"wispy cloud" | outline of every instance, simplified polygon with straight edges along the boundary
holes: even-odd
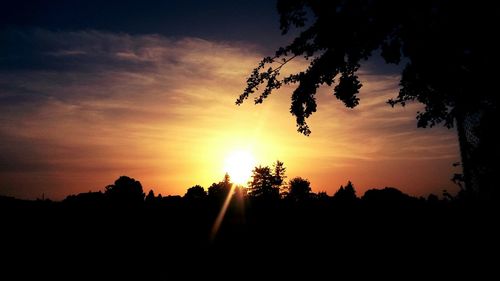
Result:
[[[424,130],[415,128],[415,115],[418,105],[392,109],[384,102],[396,93],[398,77],[389,75],[376,75],[368,68],[362,76],[364,83],[361,105],[354,110],[346,109],[331,94],[329,89],[321,89],[318,112],[310,121],[314,134],[308,138],[296,134],[294,120],[288,113],[289,97],[286,89],[274,94],[265,104],[255,107],[249,103],[237,108],[233,102],[244,86],[246,76],[262,55],[255,46],[231,42],[216,42],[193,38],[171,39],[156,35],[131,35],[93,31],[57,32],[39,30],[0,30],[0,155],[0,191],[27,197],[44,192],[57,198],[67,194],[101,188],[123,173],[141,179],[146,188],[152,187],[163,193],[183,193],[188,186],[198,183],[206,185],[220,177],[224,173],[220,170],[226,150],[240,146],[252,146],[263,165],[280,158],[288,165],[290,176],[299,175],[310,178],[316,190],[323,189],[333,192],[347,177],[359,184],[361,189],[381,184],[399,184],[406,191],[413,193],[449,186],[448,179],[451,169],[442,167],[458,159],[454,132],[441,129]],[[404,180],[389,174],[405,173],[402,169],[415,162],[426,167],[412,171],[432,180],[419,180],[415,177]],[[380,167],[391,167],[383,176],[388,182],[378,180]],[[426,166],[441,170],[439,175],[430,173]]]

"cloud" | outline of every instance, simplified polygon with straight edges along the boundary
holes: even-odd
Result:
[[[179,152],[191,143],[197,144],[193,135],[209,131],[216,113],[221,108],[234,106],[235,94],[239,91],[241,78],[249,70],[240,66],[245,65],[250,66],[258,55],[251,47],[234,44],[212,42],[196,38],[185,38],[174,40],[155,35],[134,36],[93,31],[69,32],[58,32],[37,29],[23,31],[15,30],[3,31],[0,35],[2,39],[0,73],[0,133],[2,137],[0,173],[4,174],[16,172],[37,173],[51,173],[57,170],[73,173],[88,173],[91,177],[97,170],[106,171],[112,170],[119,171],[109,176],[108,183],[121,173],[131,173],[146,170],[151,173],[163,168],[183,176],[179,166],[188,165]],[[56,190],[55,195],[68,194],[68,190]],[[172,193],[180,192],[187,187],[181,185]],[[161,175],[166,178],[173,175]]]
[[[455,133],[441,129],[424,130],[416,128],[415,115],[418,105],[392,109],[384,102],[397,92],[398,76],[386,73],[380,75],[367,68],[361,77],[364,83],[361,105],[353,110],[344,108],[326,88],[318,93],[319,111],[309,120],[314,133],[308,138],[296,133],[294,119],[288,114],[291,88],[285,88],[274,94],[263,105],[255,106],[249,102],[237,108],[233,102],[244,87],[246,76],[263,55],[257,51],[259,47],[242,43],[209,41],[197,38],[168,38],[157,35],[134,35],[96,31],[56,32],[41,29],[0,31],[0,154],[0,190],[20,197],[30,197],[42,190],[59,199],[68,194],[103,187],[122,174],[141,179],[146,188],[152,187],[165,194],[182,194],[190,185],[199,184],[207,185],[221,177],[223,158],[228,149],[250,146],[263,165],[280,158],[286,162],[291,175],[308,176],[315,187],[332,192],[349,176],[363,188],[386,183],[375,180],[381,177],[376,167],[418,161],[437,168],[457,160]],[[428,191],[437,186],[447,186],[449,168],[438,175],[429,175],[430,182],[397,180],[386,173],[387,182],[407,186],[406,192],[417,193],[416,186],[425,185]]]
[[[359,106],[353,109],[346,108],[332,96],[332,89],[322,89],[319,94],[318,105],[318,119],[332,121],[324,123],[319,121],[319,128],[315,128],[315,119],[311,119],[314,133],[319,132],[342,147],[357,148],[353,150],[343,150],[350,156],[357,155],[361,158],[374,161],[396,159],[430,160],[435,159],[457,159],[456,132],[443,127],[424,128],[417,128],[416,119],[416,112],[423,110],[423,105],[416,103],[408,103],[405,107],[397,106],[393,108],[386,104],[388,100],[396,96],[399,90],[399,75],[374,75],[372,70],[361,69],[360,79],[364,85],[361,89],[359,96],[361,100]]]

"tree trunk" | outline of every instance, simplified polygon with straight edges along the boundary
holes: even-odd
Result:
[[[497,179],[500,174],[499,162],[500,160],[500,140],[497,125],[500,115],[492,108],[484,107],[473,112],[459,111],[456,115],[456,120],[462,163],[465,189],[468,193],[472,193],[483,200],[493,200],[500,195],[497,186]]]
[[[474,191],[474,187],[472,183],[472,179],[470,163],[471,150],[471,146],[468,141],[466,135],[465,118],[465,114],[462,112],[457,113],[455,117],[458,136],[459,144],[461,159],[461,165],[463,170],[464,188],[466,192]]]

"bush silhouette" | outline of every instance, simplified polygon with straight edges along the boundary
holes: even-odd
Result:
[[[105,189],[104,193],[107,198],[111,202],[115,204],[131,206],[141,205],[144,201],[144,196],[143,189],[141,183],[132,178],[126,176],[122,176],[117,179],[113,185],[108,185]]]
[[[306,200],[310,198],[312,193],[311,192],[310,182],[306,179],[304,179],[300,177],[297,177],[290,180],[289,185],[287,197],[289,199],[296,202],[301,202]]]
[[[207,193],[202,186],[198,185],[195,185],[195,186],[189,188],[184,196],[184,199],[191,201],[197,201],[206,199],[207,195]]]

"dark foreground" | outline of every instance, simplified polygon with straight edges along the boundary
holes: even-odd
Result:
[[[424,202],[409,204],[390,202],[351,202],[347,204],[332,204],[328,202],[284,202],[232,201],[217,234],[213,235],[213,225],[220,208],[220,204],[200,202],[131,206],[103,205],[86,206],[42,201],[22,201],[4,200],[0,206],[1,214],[2,273],[14,272],[17,280],[29,275],[42,276],[70,272],[82,277],[104,272],[114,277],[135,273],[164,276],[182,274],[183,279],[196,275],[212,276],[238,271],[246,276],[260,273],[286,275],[305,273],[311,276],[335,276],[347,268],[355,267],[364,273],[385,274],[397,269],[412,274],[436,271],[447,274],[471,271],[477,276],[488,274],[497,266],[499,243],[498,219],[495,204],[465,204],[453,202]]]

